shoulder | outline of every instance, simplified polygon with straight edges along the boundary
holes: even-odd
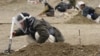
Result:
[[[94,11],[94,8],[87,6],[86,5],[85,9],[93,9]]]
[[[92,9],[92,7],[86,6],[85,7],[83,10],[83,11],[87,11],[91,9]]]

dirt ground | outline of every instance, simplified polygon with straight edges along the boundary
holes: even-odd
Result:
[[[99,55],[100,47],[97,45],[93,46],[95,45],[72,45],[65,43],[49,43],[39,44],[33,43],[24,48],[20,49],[20,50],[13,53],[7,56],[98,56],[100,55],[100,53]],[[6,54],[1,53],[2,56],[6,56],[8,55]]]
[[[96,23],[90,20],[88,20],[85,18],[79,15],[75,15],[77,14],[77,11],[73,11],[71,14],[69,10],[69,12],[70,14],[63,16],[59,17],[59,14],[56,10],[56,16],[54,17],[48,17],[42,16],[44,17],[40,17],[36,16],[43,10],[40,9],[43,9],[43,5],[41,4],[31,4],[26,2],[26,0],[7,0],[5,3],[5,0],[0,0],[0,56],[100,56],[100,46],[99,48],[100,42],[100,26],[99,26],[100,24],[96,24]],[[36,17],[39,19],[43,18],[54,26],[58,28],[62,33],[65,39],[65,42],[63,43],[47,43],[43,44],[39,45],[41,44],[36,44],[36,43],[28,45],[27,47],[23,48],[20,50],[11,54],[12,55],[7,55],[2,53],[3,51],[7,49],[9,41],[8,43],[8,41],[10,33],[11,22],[11,18],[17,14],[21,12],[27,12]],[[13,38],[12,49],[15,50],[16,50],[22,47],[23,46],[28,44],[26,38],[28,37],[26,36],[23,36],[19,37]],[[94,7],[95,7],[99,4],[100,0],[84,0],[85,2]],[[48,0],[51,2],[49,3],[53,5],[53,7],[57,4],[59,0]],[[16,30],[16,25],[15,28]],[[79,32],[80,30],[80,34]],[[93,3],[94,2],[96,3]],[[73,17],[74,16],[76,17]],[[70,44],[67,44],[68,43]]]
[[[41,44],[31,44],[24,48],[14,53],[10,54],[10,56],[67,56],[65,55],[70,56],[81,56],[79,55],[84,56],[96,56],[99,50],[99,47],[97,46],[89,45],[85,46],[81,46],[77,45],[76,46],[70,45],[66,43],[47,43],[43,44],[39,45]],[[6,54],[1,54],[4,55]]]

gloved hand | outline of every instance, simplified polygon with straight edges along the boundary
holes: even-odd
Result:
[[[91,15],[88,14],[87,17],[89,19],[91,19]]]
[[[13,38],[16,34],[15,30],[13,33],[12,31],[12,33]]]

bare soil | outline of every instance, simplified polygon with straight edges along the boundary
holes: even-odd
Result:
[[[66,22],[64,23],[73,24],[73,23],[76,24],[97,24],[92,20],[88,19],[85,17],[80,14],[82,13],[80,13],[78,14]]]
[[[66,15],[65,15],[62,17],[58,17],[59,15],[57,14],[60,14],[56,12],[57,15],[54,17],[38,17],[37,15],[42,11],[43,7],[43,5],[41,4],[31,4],[26,2],[28,1],[24,0],[0,0],[0,8],[1,6],[0,11],[0,56],[100,56],[100,37],[99,39],[100,35],[100,26],[99,26],[100,24],[96,24],[96,23],[92,21],[87,19],[79,14],[78,15],[74,14],[77,12],[72,12],[72,14]],[[58,28],[62,33],[64,35],[65,41],[64,43],[51,43],[37,44],[35,43],[31,44],[24,48],[20,49],[20,50],[9,55],[4,53],[1,53],[6,49],[7,49],[9,41],[8,43],[8,41],[10,32],[11,22],[11,18],[17,14],[21,12],[27,12],[33,15],[34,16],[35,16],[39,19],[43,18],[54,26]],[[28,44],[26,40],[27,36],[23,36],[19,37],[13,38],[13,42],[12,47],[13,50],[16,50],[20,48],[24,45],[27,45]],[[96,7],[97,7],[100,1],[100,0],[83,0],[87,3],[95,8]],[[50,0],[50,4],[54,5],[52,6],[54,7],[58,2],[58,0]],[[79,36],[79,29],[81,33],[80,34]],[[16,25],[15,28],[16,30]],[[98,10],[99,12],[99,9]],[[73,45],[70,45],[71,44]]]
[[[18,51],[11,54],[8,56],[97,56],[100,50],[100,47],[97,45],[93,46],[95,45],[72,45],[65,43],[51,43],[37,44],[33,44],[35,43],[28,45],[27,47],[23,48]],[[6,56],[8,55],[2,54],[0,55],[5,56]]]

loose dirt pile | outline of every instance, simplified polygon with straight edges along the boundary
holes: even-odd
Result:
[[[97,14],[100,14],[100,8],[96,8],[95,11]]]
[[[94,24],[96,23],[92,20],[90,20],[83,16],[79,13],[79,14],[75,16],[71,19],[64,23],[73,24],[73,23],[76,24]]]
[[[46,43],[42,44],[41,45],[39,44],[31,44],[24,48],[19,50],[20,51],[15,52],[8,56],[97,56],[98,50],[99,52],[100,48],[98,45],[93,46],[95,45],[81,45],[83,46],[77,45],[70,45],[66,43]],[[0,55],[1,56],[5,56],[7,55],[1,54]]]
[[[70,45],[66,43],[46,43],[42,44],[41,45],[39,44],[31,44],[24,48],[19,50],[19,51],[13,53],[9,55],[2,53],[0,53],[0,56],[100,56],[100,54],[98,52],[100,51],[100,47],[97,45],[81,45],[83,46],[77,45]],[[79,14],[79,15],[76,16],[67,22],[67,21],[64,23],[70,23],[70,24],[72,23],[75,24],[73,23],[78,24],[92,24],[96,23],[92,21],[87,19]],[[0,5],[7,5],[16,1],[18,1],[16,0],[0,0]],[[28,11],[33,12],[33,9],[30,9],[31,7],[33,8],[35,7],[30,6],[30,8],[27,4],[28,7],[26,7],[26,5],[22,6],[23,7],[17,6],[20,7],[18,10],[18,11],[23,9],[21,8],[24,8],[28,9]],[[20,1],[21,2],[26,1],[26,0],[17,0]],[[15,5],[12,7],[17,7],[16,5],[12,4]],[[58,0],[57,0],[53,2],[58,2]],[[96,3],[90,3],[92,4],[98,4]],[[10,8],[8,7],[4,8],[7,10],[7,8]],[[93,0],[92,2],[96,1],[97,0]],[[37,10],[41,9],[39,8],[37,9],[35,10]],[[90,2],[90,0],[89,1],[87,0],[86,1]],[[94,6],[96,7],[97,5]],[[24,9],[22,10],[26,10]],[[65,19],[64,20],[65,22]]]

